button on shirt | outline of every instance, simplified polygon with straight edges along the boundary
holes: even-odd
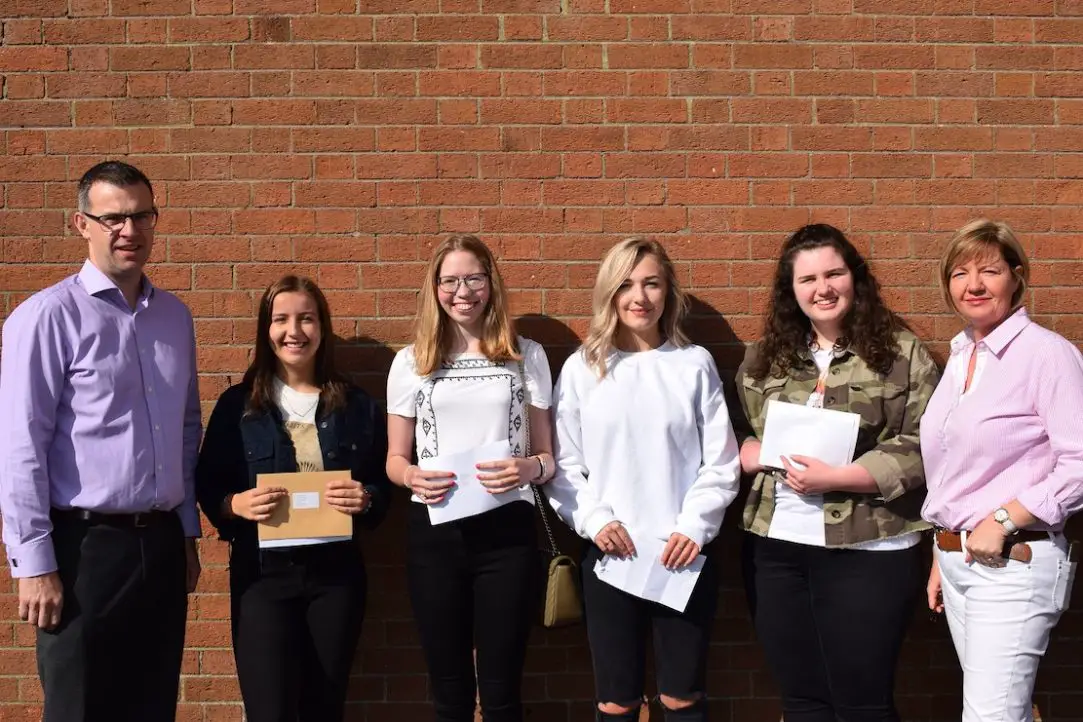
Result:
[[[1073,343],[1030,320],[1025,309],[1019,309],[977,344],[976,370],[969,391],[963,393],[969,360],[976,347],[968,331],[953,338],[947,374],[934,393],[921,422],[920,438],[929,491],[921,515],[933,524],[953,530],[970,530],[1000,506],[1016,499],[1039,520],[1036,529],[1060,530],[1068,517],[1083,507],[1083,357]]]
[[[199,537],[199,520],[194,497],[194,472],[201,432],[193,324],[190,312],[178,298],[143,279],[142,292],[133,311],[116,285],[87,260],[80,272],[22,302],[4,323],[0,376],[0,503],[3,515],[3,534],[14,578],[35,576],[57,570],[51,537],[50,508],[80,508],[106,513],[128,513],[177,509],[187,537]]]

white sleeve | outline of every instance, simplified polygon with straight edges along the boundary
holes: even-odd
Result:
[[[717,536],[727,508],[735,498],[739,490],[740,474],[739,450],[732,427],[719,376],[713,360],[704,350],[705,362],[697,401],[697,407],[702,459],[696,480],[686,494],[678,517],[675,531],[687,537],[702,547]]]
[[[387,380],[387,413],[408,418],[416,418],[416,395],[422,384],[422,378],[416,374],[412,345],[399,351],[394,358]]]
[[[551,505],[558,515],[581,536],[592,541],[604,526],[617,519],[611,507],[603,503],[590,483],[583,450],[578,374],[592,373],[582,360],[581,352],[577,351],[565,364],[556,385],[553,402],[556,470],[553,479],[544,486]]]
[[[521,347],[523,351],[525,379],[530,405],[540,409],[549,409],[552,402],[552,377],[546,353],[542,345],[524,338]]]

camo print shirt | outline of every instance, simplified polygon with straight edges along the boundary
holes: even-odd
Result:
[[[904,330],[897,334],[898,357],[887,377],[870,369],[865,362],[849,349],[838,351],[832,360],[824,391],[823,408],[858,413],[861,418],[854,459],[874,477],[880,493],[825,492],[823,508],[827,547],[842,547],[930,528],[919,516],[925,493],[925,479],[919,444],[919,421],[939,379],[939,369],[916,335]],[[803,366],[792,370],[788,376],[755,380],[746,373],[758,349],[751,345],[737,374],[736,383],[743,414],[734,424],[739,444],[749,437],[762,438],[768,400],[772,399],[804,405],[815,388],[820,374],[810,352]],[[785,483],[771,472],[757,473],[743,511],[742,528],[766,537],[774,513],[776,484]]]

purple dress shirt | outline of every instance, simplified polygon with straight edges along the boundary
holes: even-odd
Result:
[[[187,537],[199,536],[200,528],[194,493],[194,473],[201,433],[201,422],[192,316],[177,297],[153,286],[144,276],[142,293],[133,312],[113,282],[87,260],[80,272],[20,303],[3,325],[0,364],[0,504],[4,534],[13,578],[35,576],[57,570],[51,535],[50,507],[88,509],[109,514],[177,509]]]

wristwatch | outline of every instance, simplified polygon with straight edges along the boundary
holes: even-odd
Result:
[[[1018,526],[1013,522],[1007,509],[1002,507],[995,510],[993,514],[993,520],[1002,525],[1008,535],[1015,535],[1019,530]]]

